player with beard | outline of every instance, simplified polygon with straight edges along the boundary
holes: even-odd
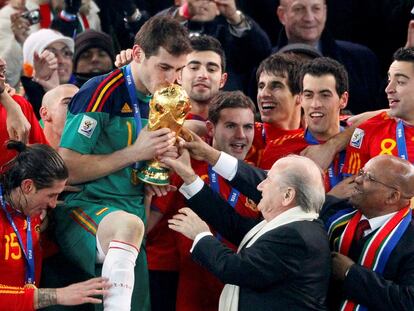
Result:
[[[192,107],[187,119],[192,119],[206,121],[208,116],[209,105],[213,97],[218,94],[219,90],[224,86],[227,80],[226,65],[226,61],[224,52],[219,41],[211,36],[204,35],[191,38],[191,45],[193,50],[187,57],[187,64],[183,69],[179,81],[190,97]]]
[[[189,251],[192,242],[181,234],[175,233],[167,227],[167,220],[176,213],[179,208],[186,206],[184,197],[178,192],[170,192],[167,196],[154,199],[152,203],[152,209],[149,221],[149,231],[147,245],[148,260],[150,268],[153,263],[166,268],[162,271],[150,271],[150,274],[158,276],[157,280],[165,282],[162,288],[160,283],[155,284],[160,291],[153,291],[154,287],[151,287],[153,310],[183,310],[217,310],[219,297],[223,284],[211,274],[191,260]],[[244,159],[252,143],[254,132],[254,105],[248,97],[238,92],[224,92],[218,95],[212,100],[209,110],[209,116],[207,122],[208,134],[212,139],[212,145],[215,149],[226,152],[241,160]],[[193,166],[196,172],[216,191],[232,205],[239,214],[250,217],[259,217],[254,204],[248,199],[230,186],[218,175],[213,172],[207,163],[193,160]],[[176,186],[180,186],[183,182],[175,173],[171,179],[171,183]],[[171,282],[177,282],[177,270],[178,272],[178,288],[174,288]],[[174,305],[176,292],[177,296],[176,306]],[[158,301],[154,298],[158,296]]]
[[[348,77],[345,67],[338,62],[330,58],[322,57],[313,60],[303,66],[301,73],[301,100],[307,128],[303,134],[287,139],[276,139],[270,142],[264,152],[259,166],[264,169],[270,169],[275,161],[280,158],[292,153],[298,154],[308,146],[323,143],[340,132],[339,118],[340,114],[340,110],[346,107],[348,99]],[[325,180],[325,188],[328,190],[343,179],[341,171],[345,158],[345,152],[337,154],[337,155],[328,169]]]
[[[414,120],[414,48],[401,48],[395,52],[392,63],[389,68],[388,77],[389,81],[385,91],[387,94],[390,110],[382,113],[368,120],[356,128],[353,134],[347,150],[344,171],[345,173],[355,175],[364,165],[369,159],[380,154],[390,154],[413,162],[414,146],[412,138],[414,134],[413,126]]]

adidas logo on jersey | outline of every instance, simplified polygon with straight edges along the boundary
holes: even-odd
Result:
[[[121,110],[122,113],[132,113],[132,109],[130,107],[127,103],[125,103]]]

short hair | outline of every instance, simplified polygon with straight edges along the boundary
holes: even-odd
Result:
[[[348,74],[345,68],[342,64],[335,60],[331,58],[327,57],[320,57],[303,64],[301,71],[300,78],[300,90],[303,91],[303,79],[306,74],[313,76],[320,77],[326,75],[333,75],[335,80],[336,92],[340,97],[345,91],[346,93],[349,89]]]
[[[290,155],[286,158],[299,158],[310,162],[304,166],[300,165],[300,166],[285,170],[281,174],[279,182],[281,188],[286,187],[291,187],[295,189],[296,193],[295,200],[297,205],[301,206],[302,209],[307,212],[314,212],[319,213],[325,200],[325,193],[323,172],[313,161],[308,158],[296,155]]]
[[[208,120],[212,122],[213,124],[217,124],[220,118],[220,113],[223,109],[230,108],[239,108],[250,109],[255,115],[256,110],[255,106],[251,99],[245,95],[240,91],[224,91],[218,93],[211,101],[208,114]]]
[[[28,146],[19,141],[9,140],[6,145],[7,149],[14,150],[18,152],[17,156],[3,166],[0,176],[0,183],[3,185],[5,193],[9,195],[12,190],[21,186],[22,181],[28,179],[32,179],[37,190],[51,187],[55,181],[68,179],[68,170],[63,160],[57,152],[50,146],[42,144],[35,144]]]
[[[273,54],[262,61],[257,70],[256,75],[257,82],[259,82],[260,76],[263,72],[273,75],[283,77],[287,79],[287,84],[291,93],[295,95],[300,93],[299,79],[300,73],[301,64],[297,57],[287,54]]]
[[[144,52],[146,58],[157,54],[161,46],[169,53],[175,56],[191,53],[191,47],[187,29],[171,17],[167,16],[154,16],[147,21],[139,30],[135,37],[134,44],[139,45]]]
[[[414,63],[414,48],[412,47],[401,47],[403,48],[399,48],[393,55],[393,60],[396,61],[403,61],[410,62]]]
[[[221,66],[222,72],[225,72],[226,68],[226,60],[225,53],[220,42],[215,38],[211,36],[207,35],[203,35],[199,36],[194,36],[190,38],[190,40],[193,51],[200,52],[207,51],[211,51],[219,55],[221,60]]]

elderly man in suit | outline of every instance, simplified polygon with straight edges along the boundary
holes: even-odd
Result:
[[[163,160],[166,164],[172,167],[183,179],[185,184],[179,189],[187,197],[190,208],[183,208],[169,222],[170,228],[183,234],[194,241],[191,251],[193,259],[213,273],[226,284],[220,298],[219,310],[304,310],[326,310],[326,297],[330,272],[330,253],[326,234],[321,224],[317,219],[319,210],[324,200],[324,190],[321,172],[315,163],[305,157],[291,156],[278,160],[269,172],[266,179],[253,191],[256,198],[262,196],[258,207],[264,218],[262,222],[252,219],[247,219],[237,215],[232,207],[213,192],[194,172],[189,163],[189,153],[185,150],[178,160]],[[201,145],[211,155],[202,158],[197,151],[192,154],[195,158],[208,159],[214,170],[225,178],[232,180],[224,171],[231,166],[225,163],[229,158],[237,164],[248,166],[223,152],[215,150],[198,140],[189,144],[193,147]],[[233,252],[212,235],[204,219],[224,237],[239,247],[237,253]]]
[[[328,196],[321,214],[329,233],[333,253],[332,272],[337,282],[333,284],[329,297],[332,310],[353,310],[357,307],[361,310],[387,311],[392,310],[414,310],[414,224],[412,220],[412,211],[410,207],[410,200],[414,195],[414,166],[406,160],[390,155],[379,155],[368,161],[355,178],[343,182],[340,191],[336,189],[330,193],[336,196]],[[349,194],[349,200],[339,199],[340,192]]]

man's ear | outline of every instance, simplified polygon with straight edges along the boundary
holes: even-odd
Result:
[[[284,206],[288,206],[292,204],[294,201],[296,196],[296,192],[294,188],[288,187],[285,191],[283,195],[282,201],[282,205]]]
[[[224,86],[227,81],[228,75],[227,73],[223,73],[221,76],[220,83],[219,89],[220,87],[220,89],[224,87]]]
[[[182,73],[184,69],[185,68],[182,68],[179,73],[177,77],[177,78],[176,82],[180,85],[182,86]]]
[[[132,49],[132,57],[135,62],[139,63],[143,62],[142,61],[145,57],[145,55],[142,49],[139,45],[135,44]]]
[[[276,14],[280,22],[284,27],[286,23],[285,14],[285,8],[283,6],[279,5],[277,9]]]
[[[209,120],[206,121],[207,135],[211,138],[215,137],[214,136],[215,131],[215,127],[213,123]]]
[[[34,183],[32,179],[24,179],[21,183],[21,188],[24,194],[29,194],[31,192],[36,190]]]
[[[51,117],[49,113],[48,114],[48,109],[44,106],[43,106],[39,109],[39,113],[41,117],[41,118],[44,122],[51,121]]]
[[[385,203],[390,205],[394,205],[395,204],[401,200],[401,193],[398,191],[394,191],[385,199]]]
[[[347,104],[348,104],[349,94],[349,93],[345,91],[341,96],[340,99],[340,108],[341,110],[346,108]]]
[[[302,99],[301,98],[301,94],[292,95],[294,96],[295,105],[297,106],[301,106]]]

